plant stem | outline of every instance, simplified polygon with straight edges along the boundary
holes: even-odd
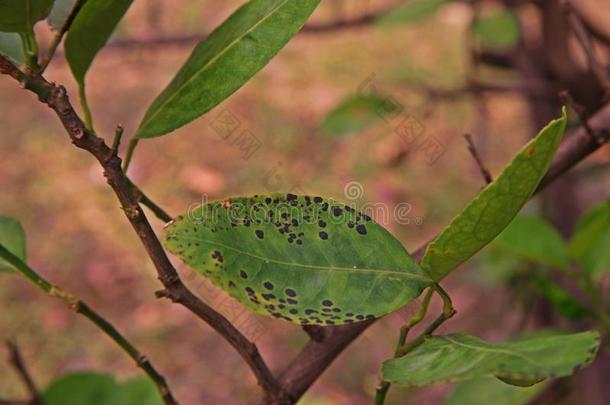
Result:
[[[29,393],[31,398],[29,402],[32,405],[45,405],[36,386],[33,379],[25,365],[19,349],[16,343],[12,341],[8,341],[7,346],[9,353],[9,360],[21,378]]]
[[[24,262],[0,244],[0,256],[15,267],[17,271],[48,294],[65,302],[71,309],[87,318],[99,328],[127,353],[148,376],[156,385],[165,403],[169,405],[177,404],[163,376],[157,372],[148,359],[143,355],[111,324],[91,308],[84,302],[80,300],[73,295],[62,290],[58,287],[53,285],[39,275]]]
[[[54,35],[48,48],[45,54],[42,59],[40,66],[40,73],[42,74],[46,69],[53,57],[55,53],[57,48],[65,34],[69,29],[76,16],[86,1],[87,0],[77,0],[74,4],[69,14],[64,23],[58,32]]]
[[[140,204],[144,205],[152,211],[155,216],[166,223],[172,221],[173,217],[170,215],[158,205],[147,196],[142,190],[129,179],[128,179],[132,187],[135,192]]]
[[[116,129],[115,130],[115,134],[112,146],[112,150],[115,155],[118,154],[118,150],[120,146],[121,141],[124,131],[124,127],[123,129],[122,125],[117,125]]]
[[[434,284],[429,290],[419,310],[409,322],[404,326],[401,329],[398,345],[395,351],[394,358],[402,357],[410,352],[420,345],[443,323],[454,315],[455,313],[450,297],[440,285]],[[410,342],[405,343],[408,331],[422,320],[425,316],[432,292],[436,292],[440,296],[443,301],[443,311],[422,333]],[[377,390],[375,401],[375,405],[383,405],[388,391],[391,385],[388,381],[384,381]]]
[[[133,155],[134,152],[138,144],[139,140],[138,138],[134,138],[130,140],[126,153],[123,164],[123,172],[126,173],[131,162]]]
[[[37,72],[39,68],[38,63],[38,45],[33,30],[19,33],[20,37],[21,36],[25,59],[25,64],[29,70],[33,72]]]
[[[433,288],[429,288],[418,311],[407,321],[407,323],[400,328],[400,333],[398,342],[394,354],[395,358],[399,356],[399,351],[404,345],[408,334],[411,328],[420,323],[426,315],[430,300],[434,292]],[[377,389],[375,401],[375,405],[382,405],[384,401],[391,384],[383,380]]]
[[[84,82],[79,84],[79,96],[81,104],[82,110],[83,108],[84,120],[85,128],[90,131],[94,132],[93,127],[92,116],[87,99],[86,95],[85,86]]]

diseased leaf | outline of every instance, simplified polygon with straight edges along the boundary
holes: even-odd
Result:
[[[88,0],[81,8],[71,26],[66,37],[64,46],[66,58],[73,74],[78,83],[83,87],[86,73],[99,50],[104,46],[117,25],[131,4],[133,0]]]
[[[493,377],[484,377],[486,378],[475,379],[462,382],[456,385],[447,398],[443,405],[465,405],[482,404],[507,405],[526,405],[540,393],[546,384],[541,383],[528,387],[518,387],[506,384]]]
[[[24,64],[24,57],[20,34],[16,33],[10,33],[0,32],[0,54],[7,56],[14,62],[19,65]]]
[[[569,254],[583,269],[591,274],[598,279],[606,270],[610,269],[610,201],[594,208],[584,215],[577,225],[573,236],[569,244]]]
[[[518,17],[513,13],[507,10],[499,10],[488,15],[484,15],[477,19],[473,27],[475,36],[483,48],[504,49],[511,48],[517,45],[520,38],[520,27]]]
[[[600,336],[595,331],[572,334],[527,338],[500,343],[486,342],[475,337],[463,334],[429,337],[424,343],[403,357],[386,361],[382,368],[383,379],[392,383],[411,386],[422,386],[440,382],[454,382],[490,376],[494,376],[509,384],[521,386],[531,385],[548,378],[568,376],[587,365],[595,358],[600,342]]]
[[[46,405],[93,405],[162,405],[163,403],[154,384],[149,378],[143,377],[134,378],[122,383],[117,382],[111,375],[88,372],[75,372],[63,376],[52,382],[42,395]]]
[[[417,22],[434,13],[442,6],[447,3],[448,0],[415,0],[413,1],[407,1],[405,5],[398,7],[390,12],[381,17],[376,20],[376,23],[382,24],[412,23]]]
[[[167,249],[253,311],[301,324],[336,325],[380,317],[401,307],[418,296],[432,282],[411,258],[398,240],[366,215],[333,200],[292,194],[271,194],[262,196],[233,198],[204,204],[167,225],[164,243]]]
[[[533,217],[517,216],[497,238],[493,242],[494,246],[522,257],[563,271],[570,271],[570,264],[567,252],[567,246],[558,231],[550,224],[542,219]]]
[[[24,230],[20,222],[12,217],[0,216],[0,245],[2,245],[8,250],[23,261],[27,261],[26,254],[26,238]],[[0,257],[0,272],[10,272],[14,271],[13,266]]]
[[[45,18],[51,9],[54,0],[0,0],[0,32],[30,32],[35,23]]]
[[[73,7],[77,0],[55,0],[53,7],[48,17],[47,16],[47,20],[50,25],[54,30],[59,31],[62,27],[67,19]]]
[[[303,25],[321,0],[253,0],[246,3],[241,7],[194,49],[189,58],[171,82],[150,106],[143,119],[136,134],[137,138],[150,138],[160,136],[172,131],[192,121],[210,110],[236,91],[269,62]]]
[[[564,107],[561,118],[552,121],[532,140],[521,150],[513,160],[493,182],[485,187],[478,196],[469,203],[451,222],[434,241],[429,244],[420,265],[436,282],[440,280],[490,242],[510,223],[533,193],[547,170],[562,139],[566,123],[566,113]]]
[[[343,136],[359,132],[372,125],[380,121],[379,109],[384,104],[384,99],[377,96],[360,96],[356,95],[348,98],[343,101],[328,114],[320,126],[326,134],[330,136]]]

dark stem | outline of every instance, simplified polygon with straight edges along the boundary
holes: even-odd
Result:
[[[201,300],[184,285],[175,269],[169,260],[160,242],[140,206],[138,196],[133,191],[132,183],[126,176],[121,167],[121,160],[103,140],[94,133],[86,128],[70,102],[65,88],[48,82],[41,75],[26,75],[4,56],[0,55],[0,72],[18,80],[23,87],[37,94],[40,101],[48,105],[57,115],[74,145],[88,152],[96,158],[104,170],[104,176],[120,202],[123,211],[154,265],[159,279],[166,289],[161,295],[181,304],[207,323],[226,339],[238,352],[250,367],[267,398],[280,403],[287,402],[287,396],[283,391],[264,361],[255,344],[251,342],[232,324],[223,316]]]
[[[489,171],[483,163],[477,150],[471,135],[467,133],[463,135],[468,144],[468,149],[471,155],[475,161],[480,171],[482,176],[486,183],[486,184],[490,184],[493,180],[493,179]]]
[[[176,405],[177,401],[173,397],[169,388],[163,376],[159,374],[149,361],[111,324],[86,304],[71,294],[64,291],[50,283],[36,272],[20,259],[9,251],[0,243],[0,256],[8,262],[13,265],[18,272],[40,288],[49,295],[59,299],[66,303],[71,309],[87,318],[122,348],[151,379],[156,385],[166,405]],[[25,367],[21,367],[22,374],[32,394],[35,389],[33,383],[25,371]],[[17,369],[17,361],[14,359],[20,359],[20,356],[11,358]]]
[[[6,344],[9,354],[9,361],[15,369],[22,380],[27,389],[30,394],[31,399],[30,402],[33,405],[44,405],[44,402],[41,397],[32,377],[26,367],[19,349],[17,345],[14,341],[8,341]]]

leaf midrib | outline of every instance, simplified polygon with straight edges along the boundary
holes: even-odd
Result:
[[[358,273],[359,272],[365,272],[374,273],[381,276],[396,276],[411,279],[415,279],[428,282],[432,282],[429,278],[423,275],[419,275],[409,272],[403,272],[388,270],[353,268],[344,267],[324,266],[311,265],[292,262],[286,262],[261,256],[248,252],[239,249],[222,243],[206,239],[196,238],[181,237],[181,240],[187,240],[201,242],[226,248],[251,257],[260,260],[282,265],[302,268],[315,271],[320,270],[343,271]]]
[[[478,351],[490,352],[501,353],[520,358],[531,364],[538,365],[534,362],[528,358],[524,355],[516,351],[511,350],[506,348],[492,347],[487,347],[477,346],[466,343],[461,342],[454,339],[448,336],[441,336],[442,339],[447,341],[453,344]]]
[[[243,39],[247,35],[254,31],[258,26],[264,22],[278,10],[286,4],[290,0],[284,0],[283,2],[273,9],[259,21],[255,24],[242,35],[238,37],[203,66],[198,72],[193,75],[173,92],[173,94],[155,109],[154,113],[146,119],[147,123],[152,121],[152,119],[156,117],[165,105],[172,101],[185,87],[205,71],[223,55],[237,43]]]

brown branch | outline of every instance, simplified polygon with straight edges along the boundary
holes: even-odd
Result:
[[[267,397],[278,403],[287,401],[272,374],[260,354],[256,345],[248,340],[243,334],[224,317],[202,301],[185,286],[171,263],[139,204],[139,200],[129,180],[121,169],[121,160],[105,142],[102,138],[87,130],[71,105],[65,88],[46,81],[42,76],[24,74],[4,56],[0,55],[0,72],[19,80],[23,87],[36,93],[40,101],[48,105],[56,114],[62,123],[74,145],[88,152],[96,158],[103,168],[105,177],[119,200],[126,216],[147,252],[157,271],[158,277],[166,289],[160,295],[184,306],[207,323],[226,339],[238,352],[250,367]]]
[[[329,366],[337,356],[345,350],[347,346],[369,327],[375,320],[344,326],[329,327],[328,337],[322,342],[310,341],[304,348],[285,368],[279,377],[279,381],[284,390],[292,399],[297,400],[317,379]],[[579,128],[566,136],[555,157],[552,165],[535,192],[538,192],[558,178],[601,146],[590,137],[584,128]],[[610,128],[610,105],[606,105],[590,118],[590,124],[598,128]],[[427,243],[414,251],[412,255],[418,262],[426,248]],[[604,132],[606,141],[608,138],[608,129]]]
[[[564,104],[568,106],[577,114],[582,126],[587,132],[592,139],[601,144],[605,143],[605,141],[601,135],[590,125],[589,120],[586,114],[586,109],[575,100],[567,90],[559,92],[559,98]]]
[[[44,403],[36,386],[32,377],[26,367],[17,344],[13,341],[7,341],[6,344],[9,355],[9,361],[19,375],[30,394],[31,399],[30,400],[31,405],[43,405]]]
[[[468,149],[471,155],[475,161],[480,171],[482,176],[486,183],[486,184],[490,184],[493,180],[493,179],[489,171],[485,166],[482,161],[476,148],[475,144],[471,135],[467,133],[463,135],[468,144]]]
[[[574,12],[571,4],[569,0],[563,0],[563,6],[568,15],[569,22],[572,29],[587,58],[589,68],[597,79],[604,92],[604,97],[602,101],[606,102],[610,101],[610,80],[605,68],[600,64],[595,56],[591,39],[587,30],[580,18],[578,14]]]

